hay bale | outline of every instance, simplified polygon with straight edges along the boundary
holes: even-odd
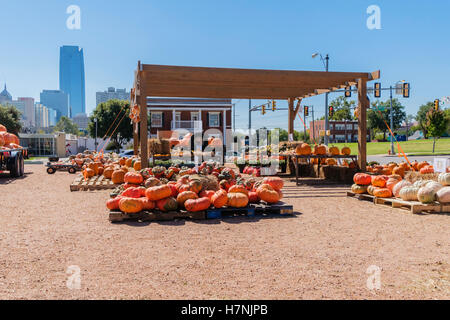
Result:
[[[149,154],[153,155],[156,154],[162,154],[162,144],[160,140],[158,139],[149,139],[148,142],[148,146]]]
[[[217,177],[213,175],[201,175],[195,174],[189,176],[189,180],[191,181],[193,180],[197,180],[201,181],[203,188],[203,190],[209,190],[218,191],[219,189],[219,185]]]

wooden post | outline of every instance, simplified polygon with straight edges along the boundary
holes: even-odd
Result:
[[[139,141],[138,128],[138,124],[133,122],[133,143],[134,155],[138,155],[139,153]]]
[[[294,100],[293,98],[289,98],[288,101],[288,110],[289,108],[288,115],[288,138],[292,133],[292,137],[294,134],[294,123],[295,117],[294,104]]]
[[[147,104],[146,83],[146,79],[141,69],[141,65],[139,61],[138,70],[140,81],[140,94],[139,98],[140,112],[140,144],[141,168],[149,168],[148,141],[148,111]]]
[[[358,105],[359,109],[358,126],[358,163],[359,167],[362,171],[366,171],[367,157],[367,110],[369,107],[369,101],[367,97],[367,79],[358,79]]]

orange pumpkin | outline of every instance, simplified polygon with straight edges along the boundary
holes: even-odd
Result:
[[[143,183],[143,178],[141,174],[136,172],[129,172],[125,174],[124,178],[124,182],[129,183],[135,184],[139,185],[139,184]]]
[[[151,187],[146,190],[145,194],[148,199],[152,201],[157,201],[171,196],[172,192],[171,188],[167,185],[163,185],[161,186],[157,186]]]
[[[156,205],[154,201],[152,201],[145,197],[142,197],[138,199],[142,202],[143,206],[143,210],[152,210],[154,209]]]
[[[248,196],[243,193],[228,193],[227,196],[228,197],[227,204],[230,207],[240,208],[245,207],[248,205],[249,200]]]
[[[258,195],[257,192],[252,191],[250,192],[249,193],[249,202],[252,203],[258,203],[260,200]]]
[[[428,166],[430,165],[426,166],[425,166],[420,169],[420,174],[433,174],[435,172],[433,166]]]
[[[129,167],[130,169],[132,166],[133,158],[127,158],[125,162],[125,166]]]
[[[215,193],[215,191],[211,190],[205,190],[199,193],[201,194],[199,194],[200,198],[204,197],[208,197],[211,201],[212,199],[212,198]]]
[[[398,175],[402,177],[403,178],[405,174],[405,169],[402,165],[402,167],[398,166],[399,167],[395,167],[392,171],[393,176],[394,175]]]
[[[106,205],[109,210],[119,210],[119,203],[122,198],[121,196],[117,196],[116,198],[110,199],[106,202]]]
[[[95,174],[94,170],[90,169],[91,168],[86,168],[83,172],[84,179],[87,180],[90,178],[92,178]]]
[[[177,201],[180,207],[184,207],[184,203],[188,200],[193,199],[198,199],[198,195],[194,192],[190,191],[185,191],[180,193],[179,193],[177,197]]]
[[[334,166],[337,165],[337,160],[333,158],[330,158],[326,159],[326,165],[330,166]]]
[[[121,195],[124,197],[133,198],[141,198],[142,194],[142,193],[140,189],[141,188],[131,187],[123,191]]]
[[[263,179],[263,184],[267,184],[271,186],[274,189],[278,191],[282,189],[284,185],[284,181],[279,177],[267,177]]]
[[[0,132],[7,132],[7,130],[5,126],[0,124]]]
[[[195,199],[191,199],[187,200],[184,204],[187,211],[192,212],[197,212],[206,210],[210,207],[211,203],[211,200],[207,197],[201,197],[203,198]]]
[[[333,146],[329,148],[329,153],[334,156],[339,155],[340,153],[340,152],[339,148],[338,148],[334,146]]]
[[[145,182],[145,187],[148,188],[160,185],[161,184],[160,180],[154,177],[152,177],[148,178]]]
[[[122,198],[119,202],[119,207],[122,212],[127,213],[138,213],[142,211],[144,207],[143,203],[141,200],[133,198]]]
[[[135,163],[133,165],[134,170],[139,171],[141,170],[141,161],[139,160],[137,161],[135,161]]]
[[[126,164],[127,158],[122,157],[121,159],[120,157],[119,164],[120,166],[124,166]]]
[[[373,194],[375,197],[384,198],[391,198],[392,196],[392,191],[387,188],[376,188],[373,193]]]
[[[229,188],[228,193],[242,193],[248,196],[248,191],[244,186],[240,185],[234,185]]]
[[[373,186],[381,188],[385,188],[386,186],[387,180],[382,176],[373,176],[371,182]]]
[[[359,173],[355,174],[353,179],[355,184],[362,185],[370,185],[371,183],[371,176],[367,174],[362,173]]]
[[[419,171],[423,168],[429,165],[429,163],[425,161],[418,163],[417,167],[417,171]]]
[[[316,155],[326,155],[327,153],[327,147],[324,145],[315,145],[314,148],[313,154]]]
[[[269,185],[263,184],[256,191],[258,196],[261,200],[266,202],[269,203],[277,203],[280,199],[280,194]]]
[[[341,154],[344,155],[350,155],[351,153],[351,149],[348,147],[343,147],[341,151]]]
[[[400,179],[390,178],[386,183],[386,188],[388,188],[392,193],[393,191],[393,189],[397,183],[398,184],[401,180]]]
[[[158,200],[156,203],[156,207],[157,205],[158,209],[164,212],[173,211],[177,210],[178,206],[178,202],[172,197],[168,197]]]
[[[125,171],[121,169],[119,170],[114,170],[112,174],[111,179],[114,184],[120,184],[124,183],[124,181]]]
[[[299,155],[311,155],[312,151],[311,146],[309,144],[305,143],[302,144],[297,146],[296,149],[296,154]]]
[[[0,133],[0,147],[4,146],[5,142],[4,135]]]
[[[227,192],[224,190],[220,190],[216,192],[214,192],[216,193],[212,196],[211,201],[214,207],[216,208],[220,208],[224,207],[227,203],[228,201]]]
[[[192,180],[191,182],[190,180],[189,187],[190,191],[192,191],[198,194],[202,189],[202,182],[199,180]]]

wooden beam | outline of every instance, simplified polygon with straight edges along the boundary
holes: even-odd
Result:
[[[288,101],[288,135],[292,134],[293,136],[294,132],[294,122],[296,114],[294,108],[294,98],[289,98]]]
[[[370,76],[369,80],[378,80],[380,78],[381,74],[380,70],[379,70],[372,72]]]
[[[139,153],[139,143],[138,124],[133,122],[133,145],[134,155],[138,155]]]
[[[144,168],[149,168],[148,145],[148,119],[147,100],[147,96],[141,93],[146,91],[147,84],[146,81],[146,77],[142,73],[142,71],[137,71],[140,73],[140,77],[141,95],[139,96],[140,114],[140,145],[141,167]]]
[[[358,105],[359,109],[358,126],[358,164],[360,169],[364,172],[366,171],[367,157],[367,110],[369,107],[369,101],[367,97],[367,81],[364,79],[360,79],[358,82]]]

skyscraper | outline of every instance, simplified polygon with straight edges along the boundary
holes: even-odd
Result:
[[[85,102],[85,80],[84,63],[83,50],[77,46],[62,46],[60,49],[60,89],[69,95],[69,116],[72,117],[78,114],[86,113]]]
[[[109,87],[107,91],[101,92],[96,92],[96,105],[97,105],[103,102],[106,102],[112,99],[125,100],[130,100],[130,92],[127,92],[126,89],[116,89],[113,87]]]
[[[40,94],[40,102],[44,105],[57,111],[56,121],[60,121],[59,120],[61,116],[69,116],[69,95],[61,90],[43,90]]]

